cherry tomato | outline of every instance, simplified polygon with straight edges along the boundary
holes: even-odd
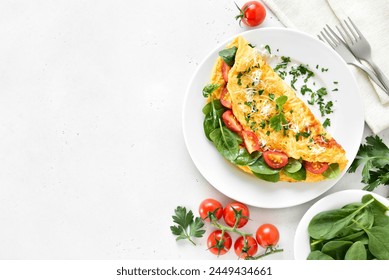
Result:
[[[241,133],[245,146],[247,150],[250,154],[254,152],[254,151],[258,151],[260,150],[260,146],[258,138],[253,132],[244,130]]]
[[[304,162],[304,166],[306,170],[314,174],[321,174],[328,169],[328,163],[322,162]]]
[[[220,202],[214,199],[210,198],[209,198],[202,201],[199,207],[199,211],[200,217],[204,220],[205,220],[209,221],[209,217],[210,213],[218,220],[222,217],[223,213],[223,208]]]
[[[270,247],[276,246],[279,240],[279,232],[277,228],[274,225],[270,224],[263,224],[257,229],[256,234],[256,239],[258,243],[260,246],[265,248]]]
[[[231,68],[229,65],[227,65],[223,60],[222,67],[222,74],[223,78],[226,83],[228,82],[228,74]]]
[[[240,8],[237,6],[240,12],[240,14],[236,16],[236,19],[239,19],[241,23],[242,22],[246,25],[251,27],[260,25],[265,19],[266,15],[266,10],[265,8],[260,2],[256,1],[249,1]]]
[[[237,219],[235,211],[240,215],[240,219],[236,227],[239,228],[243,227],[248,221],[249,217],[249,211],[248,207],[244,204],[239,202],[232,202],[225,207],[223,211],[223,216],[225,221],[228,226],[233,227],[235,224]]]
[[[230,95],[226,87],[224,87],[221,94],[220,99],[221,104],[225,107],[230,109],[232,108],[231,99]]]
[[[228,110],[224,112],[222,116],[222,119],[227,128],[234,132],[239,132],[243,129],[241,125],[234,115],[233,116],[233,112],[230,110]]]
[[[275,169],[284,167],[288,162],[288,157],[285,153],[276,151],[264,151],[263,154],[264,160],[268,166]]]
[[[207,246],[210,252],[216,255],[222,255],[228,252],[231,247],[232,243],[232,240],[230,235],[226,232],[225,231],[222,237],[222,231],[220,230],[216,230],[210,234],[207,240]]]
[[[246,239],[242,236],[236,240],[234,244],[234,248],[235,252],[239,258],[245,258],[248,256],[252,256],[256,254],[258,249],[258,245],[255,239],[256,238],[254,238],[250,236],[246,236]]]

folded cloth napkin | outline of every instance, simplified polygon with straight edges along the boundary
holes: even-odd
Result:
[[[278,18],[286,27],[298,29],[316,36],[323,28],[327,24],[333,27],[348,17],[350,17],[368,40],[372,48],[372,53],[373,59],[383,72],[389,77],[389,55],[387,54],[389,47],[389,7],[388,0],[376,0],[372,1],[360,0],[312,0],[308,1],[294,0],[262,0],[267,6]],[[350,65],[359,85],[365,108],[365,121],[375,134],[376,134],[389,127],[389,96],[382,91],[379,87],[372,83],[365,73],[357,68]]]

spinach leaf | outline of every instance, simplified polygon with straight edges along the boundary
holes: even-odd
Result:
[[[345,228],[345,232],[353,232],[360,231],[364,228],[370,228],[373,226],[374,220],[374,215],[370,207],[365,207],[354,217],[351,224]],[[344,209],[352,209],[356,210],[357,209],[363,205],[362,203],[354,203],[356,204],[352,204],[346,205]]]
[[[203,108],[202,111],[204,115],[206,115],[210,113],[214,109],[217,111],[223,109],[223,113],[225,111],[224,107],[221,103],[219,99],[215,99],[214,101],[213,99],[213,104],[212,106],[212,102],[208,102]]]
[[[234,47],[228,48],[223,50],[218,53],[219,55],[227,65],[231,67],[234,65],[236,52],[237,52],[237,47],[233,46]]]
[[[279,170],[270,168],[264,161],[263,157],[260,157],[256,162],[249,166],[249,167],[253,173],[261,174],[266,175],[271,175],[278,174],[279,172]]]
[[[213,91],[214,91],[220,87],[220,85],[216,84],[208,84],[203,88],[202,93],[204,97],[210,97],[212,95]]]
[[[296,159],[291,158],[290,157],[286,166],[285,166],[283,170],[289,173],[294,173],[298,171],[302,168],[302,165],[300,161]]]
[[[308,231],[310,236],[316,239],[326,239],[328,240],[337,237],[339,233],[343,231],[345,227],[351,224],[352,219],[361,211],[366,207],[373,202],[373,199],[365,203],[357,209],[338,209],[321,212],[314,216],[310,223],[308,227]]]
[[[389,207],[386,206],[373,197],[371,194],[367,194],[362,198],[362,202],[365,202],[374,199],[373,203],[370,206],[374,216],[374,226],[384,226],[389,225],[389,216],[386,215],[386,212],[389,211]]]
[[[367,236],[363,230],[361,231],[357,231],[359,232],[352,233],[349,235],[344,236],[340,238],[335,239],[335,240],[340,241],[353,241],[353,242],[365,240],[365,242],[363,243],[367,244]]]
[[[346,253],[349,249],[353,243],[354,242],[348,241],[330,241],[324,245],[321,252],[330,256],[336,260],[343,260],[345,256]]]
[[[257,152],[253,152],[252,154],[248,153],[247,149],[243,148],[240,148],[238,154],[236,158],[233,162],[234,164],[246,166],[246,165],[250,165],[256,162],[257,160],[261,155],[261,153]]]
[[[317,251],[314,251],[310,252],[309,257],[308,255],[307,260],[335,260],[330,256],[328,255],[316,250]]]
[[[285,174],[286,175],[291,178],[298,181],[301,181],[306,179],[306,171],[304,167],[301,167],[297,172],[291,173],[285,170],[283,170]]]
[[[215,145],[217,149],[227,160],[231,161],[231,162],[235,160],[238,155],[239,151],[239,144],[237,140],[237,136],[232,132],[228,129],[222,126],[219,127],[221,128],[217,128],[210,133],[210,138]],[[219,121],[221,123],[220,118]]]
[[[337,163],[334,163],[330,164],[327,170],[322,173],[322,174],[325,178],[332,179],[333,179],[339,176],[340,172],[339,164]]]
[[[210,133],[214,131],[215,129],[220,127],[220,123],[219,122],[222,112],[223,113],[220,109],[219,111],[213,111],[209,113],[205,116],[203,124],[204,132],[207,138],[212,141],[210,137]]]
[[[369,250],[377,259],[384,260],[389,260],[389,225],[385,225],[387,226],[377,226],[373,227],[370,229],[365,229],[366,234],[367,233],[369,240],[368,246]]]
[[[323,246],[326,241],[327,240],[319,240],[313,239],[311,236],[310,239],[310,247],[311,251],[321,251],[321,250]]]
[[[344,260],[367,260],[367,255],[365,247],[362,242],[358,241],[357,241],[350,247],[346,253]]]
[[[279,180],[279,173],[274,174],[270,175],[262,174],[253,172],[254,175],[259,178],[266,181],[273,182],[278,182]]]

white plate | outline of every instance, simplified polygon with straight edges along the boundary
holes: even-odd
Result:
[[[205,136],[203,130],[203,118],[202,109],[205,104],[205,99],[202,95],[202,89],[209,81],[212,68],[218,55],[218,51],[222,50],[233,38],[232,37],[210,53],[200,65],[192,78],[186,93],[183,111],[183,129],[185,141],[191,157],[201,174],[218,190],[231,198],[253,206],[268,208],[282,208],[301,204],[317,197],[332,187],[342,176],[332,180],[326,180],[315,183],[289,183],[285,182],[271,183],[259,179],[242,171],[225,160],[218,152],[214,146]],[[339,143],[345,148],[350,165],[357,152],[362,138],[364,124],[363,107],[355,79],[348,67],[338,54],[325,44],[311,36],[301,32],[282,28],[261,28],[239,34],[249,42],[254,45],[268,44],[273,51],[279,49],[279,53],[302,63],[310,65],[310,69],[315,72],[315,76],[329,89],[334,86],[333,82],[338,81],[336,87],[340,90],[330,94],[337,97],[334,103],[334,113],[330,114],[331,126],[328,130]],[[328,68],[328,72],[321,72],[316,66]],[[347,171],[348,165],[342,174]]]
[[[367,194],[371,194],[378,200],[385,205],[389,205],[389,201],[383,197],[379,195],[374,193],[361,190],[347,190],[343,191],[337,192],[323,198],[315,203],[305,214],[301,220],[298,226],[295,234],[294,245],[294,256],[296,260],[306,260],[310,252],[309,237],[308,231],[307,229],[310,222],[313,217],[320,212],[330,210],[337,209],[342,207],[347,204],[355,202],[360,202],[362,197]]]

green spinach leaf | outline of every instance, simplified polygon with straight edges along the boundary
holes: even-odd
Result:
[[[345,256],[346,253],[349,249],[353,243],[354,242],[348,241],[330,241],[324,245],[321,252],[330,256],[336,260],[343,260]]]
[[[234,164],[246,166],[246,165],[250,165],[256,162],[257,160],[261,155],[261,153],[257,152],[253,152],[252,154],[248,153],[247,149],[243,148],[240,148],[238,154],[236,158],[233,162]]]
[[[308,255],[307,260],[335,260],[332,257],[326,254],[316,250],[317,251],[314,251],[310,252],[309,257]]]
[[[344,259],[347,260],[367,260],[367,255],[365,247],[363,243],[359,241],[358,241],[354,243],[353,243],[351,247],[347,251]]]
[[[332,179],[333,179],[339,176],[340,172],[339,164],[337,163],[334,163],[330,164],[327,170],[322,173],[322,174],[325,178]]]
[[[227,65],[231,67],[234,65],[236,52],[237,52],[237,47],[233,46],[234,47],[228,48],[223,50],[218,53],[219,55]]]
[[[266,175],[274,175],[279,173],[279,170],[270,168],[265,162],[262,156],[256,162],[251,165],[249,165],[249,167],[253,173],[261,174]]]
[[[377,259],[382,260],[389,260],[389,225],[385,225],[387,226],[377,226],[373,227],[370,229],[365,229],[366,234],[367,233],[369,240],[368,246],[369,250]]]
[[[302,168],[302,164],[299,160],[291,158],[290,157],[286,166],[285,166],[283,170],[289,173],[294,173],[298,171]]]
[[[223,109],[223,113],[225,111],[224,107],[221,103],[219,99],[215,99],[214,101],[213,99],[213,104],[212,106],[212,102],[208,102],[203,108],[202,111],[205,116],[215,109],[217,111]]]
[[[262,174],[253,172],[254,175],[259,178],[266,181],[271,182],[278,182],[279,180],[279,173],[274,174],[270,175]]]
[[[228,160],[232,162],[235,160],[238,155],[239,151],[239,144],[237,140],[237,136],[232,132],[228,129],[222,126],[218,128],[217,128],[210,133],[210,138],[215,145],[218,151]],[[220,119],[219,122],[221,122]]]
[[[315,239],[326,239],[328,240],[337,237],[339,233],[343,231],[347,226],[351,224],[353,218],[361,211],[366,207],[374,201],[370,200],[358,208],[356,209],[338,209],[321,212],[314,216],[309,225],[308,228],[309,235]]]
[[[293,179],[298,181],[302,181],[306,179],[306,171],[304,167],[301,167],[297,172],[291,173],[285,170],[282,171],[289,177]]]

